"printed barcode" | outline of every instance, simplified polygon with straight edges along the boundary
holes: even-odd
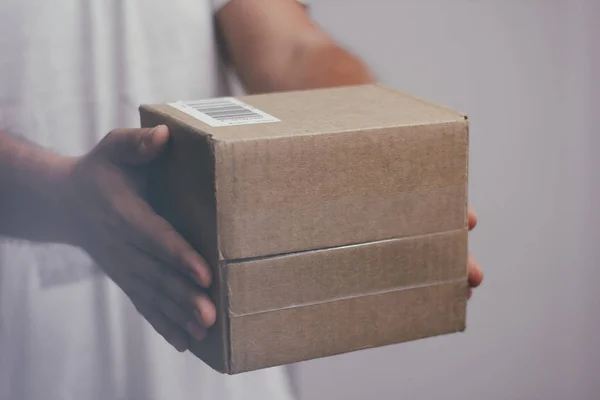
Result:
[[[231,97],[227,98],[220,98],[207,100],[180,102],[169,104],[172,106],[212,126],[223,126],[238,125],[271,122],[279,122],[277,118],[240,101],[234,98]]]
[[[229,100],[221,100],[208,103],[187,103],[188,106],[217,120],[223,122],[239,119],[261,119],[263,116],[241,105],[234,103]]]

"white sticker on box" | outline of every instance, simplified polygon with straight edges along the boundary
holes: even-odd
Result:
[[[232,97],[224,97],[212,99],[193,101],[178,101],[169,105],[213,127],[217,127],[277,122],[281,121],[275,117]]]

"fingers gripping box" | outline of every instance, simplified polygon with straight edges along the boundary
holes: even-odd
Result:
[[[211,295],[218,309],[217,323],[204,341],[192,343],[192,352],[218,371],[231,374],[465,330],[467,291],[467,207],[468,121],[464,115],[373,83],[368,85],[141,106],[142,126],[168,125],[172,136],[150,182],[151,199],[156,210],[178,229],[211,265],[214,281]]]

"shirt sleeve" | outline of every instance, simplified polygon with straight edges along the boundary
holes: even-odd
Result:
[[[212,0],[213,11],[215,14],[221,9],[228,3],[232,0]],[[309,6],[310,0],[296,0],[297,2],[306,6]]]

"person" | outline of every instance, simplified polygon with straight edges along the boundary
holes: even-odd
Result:
[[[230,94],[228,71],[232,67],[247,92],[254,93],[360,84],[375,80],[363,62],[336,42],[310,18],[308,8],[297,0],[148,0],[142,1],[4,0],[0,6],[0,209],[0,235],[4,237],[0,249],[0,399],[226,399],[291,399],[290,383],[284,368],[273,368],[230,377],[217,374],[186,350],[191,337],[201,340],[215,320],[215,307],[202,289],[211,285],[211,276],[204,260],[167,222],[154,213],[144,199],[143,190],[147,169],[169,141],[169,131],[164,125],[150,129],[123,129],[139,125],[137,110],[139,104],[213,97]],[[473,288],[482,281],[481,271],[473,258],[469,258],[469,281]],[[469,226],[474,227],[477,218],[469,212]]]

